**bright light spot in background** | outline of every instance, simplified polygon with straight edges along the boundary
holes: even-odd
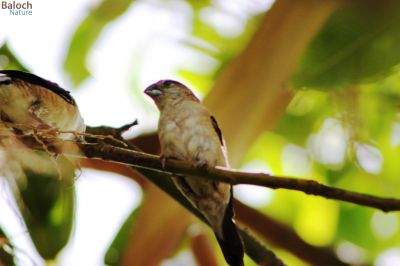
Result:
[[[210,7],[203,9],[201,13],[201,17],[204,22],[209,24],[213,26],[220,35],[227,37],[235,37],[239,35],[243,32],[244,28],[244,23],[243,18],[238,18],[231,14]]]
[[[139,125],[134,130],[155,129],[157,116],[153,104],[145,106],[143,99],[148,99],[142,92],[146,86],[162,78],[176,78],[173,72],[177,65],[176,59],[181,59],[188,54],[180,53],[175,44],[166,45],[166,31],[174,36],[183,36],[189,34],[190,17],[191,13],[186,11],[190,8],[185,2],[170,1],[166,6],[182,11],[173,14],[163,5],[158,6],[144,2],[139,2],[132,7],[120,18],[106,27],[89,56],[88,66],[93,76],[82,90],[78,91],[77,95],[86,123],[93,125],[105,124],[113,126],[119,126],[132,121],[138,117]],[[143,72],[143,62],[152,61],[152,67]],[[139,92],[132,97],[132,84],[136,85]],[[150,44],[157,43],[157,48]],[[154,54],[155,58],[147,58]],[[143,73],[149,73],[145,77]],[[92,101],[95,94],[95,102]],[[154,20],[155,15],[158,19]]]
[[[400,123],[394,123],[392,126],[392,132],[391,136],[390,141],[391,146],[395,148],[399,145],[400,145]]]
[[[236,198],[245,203],[253,207],[262,207],[268,204],[272,199],[274,192],[270,189],[258,186],[252,185],[238,185],[234,187],[234,194]],[[261,161],[252,161],[245,164],[240,169],[247,172],[251,172],[255,173],[260,172],[271,172],[268,166],[265,162]]]
[[[377,266],[399,266],[400,264],[400,249],[398,248],[390,248],[392,249],[388,249],[379,255],[376,260],[374,265]]]
[[[167,259],[162,262],[161,265],[162,266],[194,266],[198,265],[195,260],[193,256],[192,252],[188,251],[183,251],[182,253],[181,251],[178,255],[171,259]]]
[[[338,245],[337,252],[337,254],[340,260],[341,260],[352,265],[362,265],[366,264],[367,260],[367,255],[366,251],[350,242],[343,242]]]
[[[398,215],[394,213],[384,213],[377,211],[373,214],[373,215],[371,219],[371,224],[372,230],[376,237],[382,240],[386,240],[393,236],[397,231],[398,229]]]
[[[224,0],[218,0],[214,1],[217,8],[214,7],[204,8],[201,13],[201,17],[204,22],[209,24],[213,26],[218,33],[222,36],[229,37],[235,37],[242,33],[246,24],[248,14],[255,15],[270,8],[274,1],[272,0],[257,0],[253,1],[245,0],[228,1]]]
[[[304,148],[293,144],[288,144],[283,149],[281,157],[283,170],[284,174],[292,176],[306,176],[310,174],[311,168],[312,165],[307,152]]]
[[[321,128],[317,134],[313,134],[308,138],[307,148],[310,152],[314,160],[320,161],[322,163],[335,168],[340,167],[344,162],[347,143],[347,135],[341,123],[336,119],[330,118],[325,120]]]
[[[83,169],[81,174],[76,183],[76,193],[77,201],[75,227],[70,240],[67,246],[61,253],[58,265],[70,266],[77,265],[83,265],[92,266],[103,265],[104,253],[115,236],[123,222],[133,208],[138,205],[141,197],[141,191],[138,185],[132,181],[124,177],[110,173],[104,173],[99,171],[88,169]],[[25,225],[19,213],[15,203],[10,196],[11,192],[4,179],[0,179],[0,208],[1,226],[6,232],[10,239],[9,239],[16,248],[18,258],[22,265],[43,265],[45,264],[37,253],[35,248],[30,238]]]
[[[217,0],[215,1],[214,1],[217,8],[233,14],[237,16],[243,16],[243,14],[250,14],[254,15],[267,10],[270,8],[275,1],[273,0],[251,0],[253,1],[245,0],[233,0],[229,1],[221,0]]]
[[[135,120],[140,113],[137,108],[133,105],[128,92],[124,87],[120,80],[115,80],[115,81],[90,78],[80,90],[74,94],[81,113],[84,118],[85,124],[93,126],[104,125],[118,127],[131,122]],[[144,122],[142,119],[140,122]]]
[[[298,202],[296,212],[296,217],[294,217],[293,222],[294,228],[299,235],[308,243],[318,246],[326,246],[330,244],[334,241],[337,228],[339,211],[339,207],[337,203],[333,201],[329,201],[325,199],[313,197],[301,197]]]
[[[66,249],[60,255],[60,265],[66,266],[81,265],[94,266],[99,265],[103,265],[104,255],[109,245],[115,236],[123,222],[128,216],[133,208],[138,205],[141,197],[141,191],[138,185],[127,178],[115,174],[98,171],[90,169],[83,169],[81,174],[76,183],[77,200],[78,202],[76,210],[76,224],[73,236]],[[113,180],[118,180],[118,182],[113,182]]]
[[[60,71],[64,54],[70,37],[75,29],[77,23],[86,15],[87,9],[97,1],[89,0],[71,0],[67,1],[39,0],[33,0],[33,16],[10,16],[4,14],[5,10],[0,10],[0,25],[2,25],[0,35],[0,45],[6,39],[9,43],[14,53],[30,68],[37,74],[46,78],[53,80],[62,85],[63,77]]]
[[[383,157],[379,150],[371,145],[356,143],[355,145],[357,161],[363,169],[365,171],[368,173],[373,174],[377,174],[381,172],[383,161]]]
[[[16,247],[16,253],[18,258],[17,263],[21,265],[43,265],[44,263],[37,253],[27,231],[25,224],[20,213],[19,213],[17,205],[12,196],[12,192],[5,177],[0,177],[0,223],[2,228],[5,232],[8,237],[11,244]]]

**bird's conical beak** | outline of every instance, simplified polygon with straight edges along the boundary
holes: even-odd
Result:
[[[151,85],[145,89],[144,93],[150,96],[151,97],[156,97],[161,95],[164,93],[158,88],[157,84],[158,85],[157,83]]]

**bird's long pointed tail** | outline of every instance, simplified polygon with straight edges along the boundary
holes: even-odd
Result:
[[[237,228],[233,220],[234,213],[233,210],[232,201],[233,197],[232,197],[226,209],[224,218],[222,224],[222,230],[223,238],[220,238],[216,233],[216,237],[218,241],[225,259],[229,265],[234,266],[242,266],[244,265],[243,261],[244,251],[242,240],[240,236]]]

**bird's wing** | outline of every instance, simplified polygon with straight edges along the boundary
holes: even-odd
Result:
[[[230,167],[228,159],[227,147],[226,146],[225,141],[222,135],[221,129],[220,129],[216,120],[214,116],[210,116],[211,122],[212,125],[215,131],[216,132],[220,142],[221,146],[221,148],[225,162],[223,166],[230,168],[228,167]]]
[[[221,144],[221,146],[224,146],[225,145],[224,142],[222,135],[222,133],[214,116],[210,116],[211,122],[213,127],[217,134]]]
[[[243,259],[244,253],[242,240],[238,232],[238,230],[233,220],[234,215],[233,202],[233,190],[230,186],[230,197],[228,205],[226,207],[224,216],[222,222],[222,234],[218,234],[216,231],[216,236],[219,243],[224,256],[227,262],[231,265],[243,265]],[[213,127],[217,134],[221,143],[222,149],[224,153],[225,158],[227,157],[226,148],[222,134],[215,117],[211,116],[211,120]],[[226,160],[227,165],[228,164],[227,159]]]

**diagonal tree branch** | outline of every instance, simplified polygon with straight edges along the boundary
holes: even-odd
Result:
[[[378,209],[386,212],[400,210],[400,199],[380,197],[333,187],[321,184],[313,180],[285,177],[274,176],[264,173],[249,173],[220,168],[198,169],[183,161],[169,160],[166,164],[165,168],[162,167],[160,158],[157,156],[114,146],[103,143],[92,144],[82,143],[79,146],[88,158],[95,158],[117,162],[130,165],[139,168],[148,169],[152,171],[182,174],[195,178],[207,178],[224,182],[234,185],[241,184],[248,184],[268,187],[274,189],[285,189],[301,191],[307,194],[353,203]]]
[[[300,191],[306,194],[314,195],[370,207],[379,209],[385,212],[400,210],[400,199],[394,198],[386,198],[329,186],[320,183],[314,180],[271,175],[264,173],[248,173],[220,167],[214,168],[197,168],[184,161],[169,160],[163,168],[159,155],[157,156],[137,151],[132,145],[111,135],[103,136],[97,136],[98,140],[94,141],[95,137],[85,138],[91,142],[67,142],[60,139],[53,135],[46,135],[48,141],[54,145],[61,145],[64,153],[80,157],[83,155],[73,152],[67,151],[74,151],[77,144],[87,158],[93,158],[125,164],[141,169],[146,169],[156,172],[170,173],[186,175],[191,178],[206,178],[228,183],[233,185],[242,184],[246,184],[262,186],[274,189],[286,189]],[[43,147],[43,143],[37,143],[35,136],[24,135],[20,137],[25,139],[25,143],[30,142],[29,146],[34,149],[43,150],[47,152],[55,150],[51,145]],[[41,136],[45,136],[42,131]]]
[[[303,241],[289,226],[285,225],[246,205],[235,199],[234,205],[236,216],[236,220],[242,223],[252,231],[256,232],[257,236],[262,238],[278,247],[282,248],[292,253],[312,265],[339,266],[343,266],[347,264],[339,260],[332,250],[327,247],[315,247]],[[135,170],[126,165],[94,159],[84,158],[80,160],[80,165],[83,167],[107,171],[120,174],[128,177],[136,181],[142,186],[147,186],[147,181]]]
[[[270,243],[277,247],[287,250],[302,260],[311,264],[312,265],[337,266],[344,266],[348,264],[339,260],[332,248],[326,247],[318,247],[311,245],[303,240],[292,228],[265,215],[259,211],[248,206],[237,200],[234,200],[234,207],[236,215],[236,220],[246,225],[262,239],[266,239]]]

